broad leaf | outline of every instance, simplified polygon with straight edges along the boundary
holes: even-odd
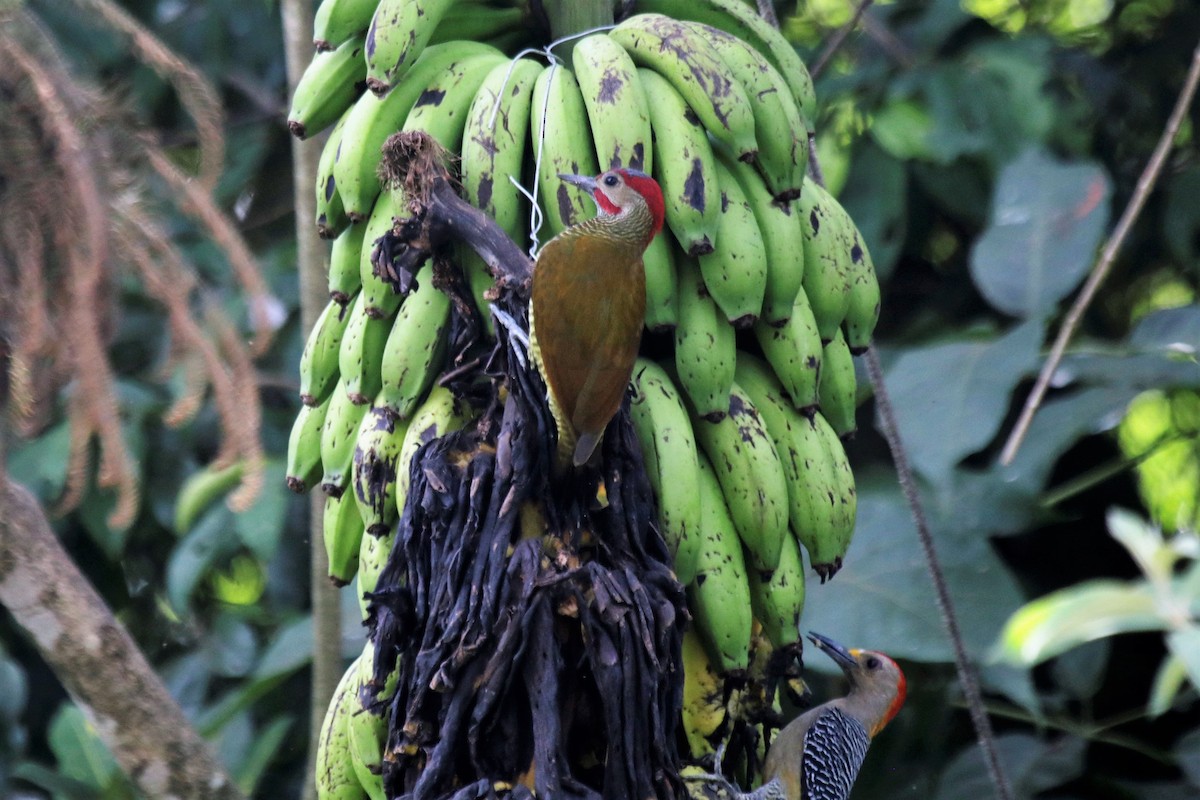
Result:
[[[993,438],[1005,415],[1013,389],[1024,376],[1036,368],[1043,329],[1039,322],[1026,322],[998,339],[981,342],[954,342],[911,349],[899,354],[886,372],[886,384],[896,411],[900,433],[915,468],[936,483],[944,480],[952,467],[964,457],[986,446]]]
[[[1180,630],[1174,631],[1167,636],[1167,643],[1170,654],[1182,664],[1186,673],[1194,688],[1200,689],[1200,629],[1190,625]]]
[[[234,517],[225,504],[221,502],[206,512],[192,530],[176,547],[170,557],[167,568],[167,594],[172,605],[179,613],[186,609],[195,588],[217,559],[232,552],[236,548],[237,540],[234,531]]]
[[[989,303],[1000,310],[1017,317],[1046,317],[1055,311],[1057,304],[1077,286],[1094,262],[1096,250],[1108,224],[1110,184],[1106,173],[1097,164],[1063,164],[1036,150],[1028,150],[1003,169],[995,193],[990,226],[976,242],[970,261],[972,278]]]
[[[1131,344],[1143,350],[1165,350],[1192,355],[1200,351],[1200,305],[1189,305],[1175,308],[1162,309],[1151,313],[1139,321],[1129,337]]]
[[[998,737],[995,742],[998,757],[1017,798],[1030,798],[1036,793],[1067,783],[1083,773],[1085,742],[1080,738],[1064,736],[1048,744],[1029,734],[1010,734]],[[994,792],[980,748],[974,742],[958,754],[943,773],[935,800],[962,800],[966,798],[991,797]]]

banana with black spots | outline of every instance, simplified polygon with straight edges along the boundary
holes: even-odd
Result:
[[[704,644],[693,625],[684,632],[682,646],[683,680],[682,715],[683,729],[688,742],[691,758],[697,759],[715,752],[713,742],[725,728],[727,713],[724,701],[724,682],[710,660]]]
[[[403,131],[421,130],[429,134],[451,153],[460,153],[464,131],[471,106],[480,86],[494,67],[508,60],[498,51],[463,58],[450,65],[432,80],[414,104],[404,122]]]
[[[333,51],[316,54],[302,75],[293,94],[292,105],[288,117],[288,129],[300,140],[316,134],[333,124],[350,108],[361,92],[366,70],[363,61],[364,39],[359,35],[347,41]]]
[[[636,64],[657,71],[678,90],[712,136],[732,149],[738,158],[752,159],[758,151],[752,106],[742,86],[708,40],[696,31],[673,19],[659,14],[640,14],[627,18],[607,34],[628,52]]]
[[[655,174],[664,194],[666,223],[686,254],[693,256],[711,253],[717,237],[719,194],[714,152],[703,125],[681,95],[667,79],[648,69],[638,69],[638,76],[648,101],[653,140],[652,154]]]
[[[320,438],[320,462],[323,473],[321,483],[323,491],[329,496],[340,496],[349,482],[358,430],[369,406],[356,404],[351,401],[344,381],[339,381],[330,398]]]
[[[394,527],[382,536],[367,535],[363,536],[360,547],[358,575],[358,584],[359,594],[358,601],[362,618],[366,621],[369,602],[365,595],[375,591],[379,577],[387,563],[397,534]],[[399,498],[399,506],[403,506],[403,498]],[[407,465],[401,465],[400,469],[405,469]]]
[[[345,307],[331,300],[318,318],[307,340],[300,359],[300,399],[303,404],[309,406],[317,405],[328,397],[340,375],[339,352],[351,315]]]
[[[368,28],[365,47],[366,77],[367,87],[377,95],[384,95],[405,78],[410,68],[423,52],[441,21],[455,4],[455,0],[380,0]]]
[[[680,20],[690,20],[714,26],[752,45],[769,60],[784,78],[807,125],[808,132],[812,133],[817,110],[813,82],[805,65],[793,46],[781,33],[758,15],[757,9],[741,0],[637,0],[637,8],[642,11],[659,13]]]
[[[854,244],[851,251],[850,299],[842,325],[850,352],[855,355],[862,355],[869,347],[880,315],[881,291],[874,265],[860,231],[854,226]]]
[[[635,169],[651,174],[652,170],[651,131],[648,100],[640,82],[636,65],[625,49],[605,33],[597,33],[576,41],[572,53],[574,72],[582,93],[601,171],[620,167]]]
[[[542,65],[530,59],[518,59],[496,65],[480,85],[468,114],[462,140],[460,170],[465,199],[490,216],[509,238],[520,244],[525,241],[528,222],[528,203],[509,180],[510,176],[521,179],[527,150],[533,87],[542,70]],[[464,246],[459,248],[461,263],[470,283],[478,308],[490,334],[494,334],[492,320],[485,293],[493,284],[493,279],[476,251]]]
[[[348,225],[333,241],[330,253],[327,281],[329,294],[333,301],[344,307],[348,305],[361,289],[361,279],[360,264],[365,241],[367,225],[363,223],[353,223]]]
[[[383,406],[402,419],[408,419],[442,368],[448,334],[450,314],[450,301],[447,295],[434,285],[432,264],[425,264],[418,273],[415,287],[406,298],[392,325],[384,347],[381,365],[382,387],[376,398],[376,405]]]
[[[741,544],[712,465],[701,453],[698,458],[700,483],[701,521],[701,543],[696,578],[688,588],[688,608],[693,613],[698,631],[719,674],[742,673],[748,665],[752,618],[747,573]]]
[[[355,447],[351,488],[354,502],[369,534],[376,537],[385,535],[395,524],[399,515],[397,504],[397,479],[401,466],[399,460],[401,448],[408,425],[385,407],[376,406],[368,412],[359,431]]]
[[[551,64],[544,68],[534,85],[531,107],[532,152],[536,162],[540,155],[540,171],[537,177],[539,203],[544,215],[544,223],[540,238],[543,243],[567,228],[595,215],[591,199],[583,192],[574,191],[567,183],[558,178],[558,174],[596,175],[599,170],[582,94],[577,81],[569,69],[561,65]]]
[[[783,326],[775,327],[762,320],[756,322],[753,329],[764,355],[786,390],[795,409],[805,414],[811,414],[819,405],[819,383],[822,370],[823,347],[815,319],[806,294],[802,289],[796,294],[790,318]]]
[[[377,689],[372,685],[374,669],[374,643],[368,641],[358,660],[358,682],[357,686],[358,710],[350,718],[348,724],[348,740],[355,775],[371,800],[386,800],[382,782],[383,750],[386,743],[390,713],[390,701],[395,693],[399,676],[398,670],[392,673],[383,687]]]
[[[680,583],[686,586],[691,583],[696,574],[700,540],[700,502],[697,447],[689,418],[681,397],[666,371],[648,359],[637,359],[632,375],[634,394],[630,407],[634,428],[642,450],[645,469],[656,499],[658,529],[663,536],[673,557],[674,570]]]
[[[356,659],[348,668],[336,686],[320,730],[315,761],[315,786],[318,800],[365,800],[366,795],[354,772],[350,750],[348,725],[350,718],[359,708],[357,688],[358,684],[359,665]]]
[[[855,226],[839,202],[813,180],[806,180],[803,194],[798,201],[801,215],[805,260],[803,287],[817,324],[822,343],[830,341],[846,316],[851,300],[851,277],[855,244]]]
[[[777,200],[751,165],[721,156],[720,160],[741,188],[757,222],[767,257],[767,272],[761,318],[769,325],[780,326],[790,319],[795,300],[802,287],[804,263],[803,249],[804,243],[798,206],[793,202]]]
[[[323,518],[323,538],[328,561],[328,576],[332,583],[339,588],[348,585],[357,573],[361,540],[364,534],[364,522],[352,497],[343,493],[340,497],[328,496],[325,500]]]
[[[483,43],[468,41],[457,41],[428,46],[414,63],[398,86],[382,98],[369,93],[362,96],[348,112],[345,137],[333,172],[347,215],[353,220],[365,220],[382,188],[378,173],[382,145],[389,136],[401,130],[414,106],[445,71],[469,58],[487,54],[501,56],[498,50]]]
[[[391,319],[374,317],[367,314],[364,297],[360,292],[348,313],[349,320],[345,327],[339,348],[338,363],[340,380],[352,403],[359,405],[369,404],[382,387],[380,371],[385,347],[391,328]]]
[[[322,476],[321,445],[322,434],[328,410],[333,400],[332,392],[323,402],[316,406],[302,405],[290,433],[285,464],[286,481],[288,488],[297,493],[305,493],[319,482]]]
[[[735,381],[730,393],[729,414],[716,424],[699,418],[693,426],[696,440],[714,468],[737,532],[743,543],[751,566],[759,571],[772,571],[778,566],[783,539],[787,536],[789,512],[789,494],[784,469],[774,441],[762,416],[748,394]]]
[[[674,247],[668,236],[656,236],[647,247],[642,256],[645,275],[646,293],[645,327],[653,332],[665,332],[672,331],[678,326],[678,293],[679,289]]]
[[[411,462],[418,449],[427,442],[462,428],[472,419],[472,410],[468,403],[455,397],[450,390],[442,386],[434,386],[421,404],[413,414],[401,445],[398,460],[398,471],[396,492],[398,507],[402,509],[410,484]]]
[[[800,545],[790,533],[784,539],[779,564],[771,574],[764,574],[752,569],[748,573],[748,582],[754,617],[759,621],[768,640],[776,648],[797,643],[800,639],[799,621],[806,600],[806,581]]]
[[[350,221],[345,211],[341,194],[337,188],[334,170],[344,128],[350,113],[348,110],[337,122],[324,143],[318,165],[315,191],[316,199],[316,217],[315,222],[319,237],[326,239],[333,239],[346,229]]]
[[[819,411],[813,418],[812,423],[820,438],[833,472],[832,490],[835,525],[833,529],[812,539],[811,550],[802,535],[801,540],[808,549],[813,568],[824,582],[839,571],[851,542],[856,522],[857,500],[855,479],[842,442],[835,431]]]
[[[378,240],[393,229],[395,217],[408,217],[407,200],[402,190],[397,188],[380,193],[369,218],[364,224],[363,241],[358,263],[361,287],[359,296],[368,315],[379,318],[389,318],[393,316],[404,298],[393,290],[392,285],[376,274],[374,262]]]
[[[783,202],[800,196],[807,169],[808,155],[807,126],[784,79],[765,57],[750,44],[719,29],[700,23],[690,22],[685,24],[696,27],[712,45],[740,82],[752,103],[756,136],[760,148],[753,162],[769,188],[770,193]]]
[[[768,277],[768,254],[753,210],[743,190],[722,160],[718,159],[716,164],[719,189],[719,209],[717,235],[714,252],[698,257],[706,288],[724,315],[735,328],[749,328],[762,313]]]
[[[850,437],[856,432],[857,382],[853,357],[840,329],[831,341],[824,346],[819,387],[819,403],[820,411],[840,438]]]
[[[701,278],[700,269],[694,258],[680,256],[678,263],[678,324],[674,332],[674,368],[679,384],[697,415],[711,422],[719,421],[729,412],[729,391],[732,387],[737,356],[735,332],[709,295]]]

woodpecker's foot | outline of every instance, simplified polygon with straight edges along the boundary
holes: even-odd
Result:
[[[512,348],[523,370],[527,368],[526,355],[529,351],[531,346],[529,335],[512,316],[500,308],[494,303],[489,303],[489,308],[495,319],[509,332],[510,337],[521,346]]]

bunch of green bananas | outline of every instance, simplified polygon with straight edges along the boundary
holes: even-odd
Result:
[[[384,750],[388,727],[388,702],[396,691],[398,672],[394,672],[382,687],[373,685],[374,646],[368,642],[359,657],[351,663],[337,685],[319,734],[316,761],[316,784],[319,797],[331,800],[385,800],[382,775]]]
[[[802,549],[822,582],[839,570],[855,525],[855,483],[842,442],[855,431],[856,381],[853,356],[868,348],[879,313],[880,288],[861,234],[837,200],[806,176],[815,97],[808,71],[790,44],[741,0],[635,0],[633,12],[613,28],[569,42],[569,57],[509,56],[531,41],[534,29],[520,4],[485,0],[322,0],[316,19],[317,53],[296,91],[288,126],[301,137],[332,127],[322,151],[317,184],[317,229],[332,242],[329,273],[330,303],[309,337],[301,363],[302,410],[293,429],[288,458],[288,484],[300,492],[319,483],[329,496],[324,524],[332,579],[343,584],[359,573],[359,589],[370,592],[386,560],[416,445],[469,422],[470,412],[433,381],[444,367],[450,305],[425,268],[403,300],[372,270],[371,249],[406,204],[399,192],[380,190],[380,145],[397,130],[424,130],[458,156],[464,194],[515,241],[544,240],[594,213],[586,196],[563,187],[557,173],[590,174],[621,165],[654,175],[665,195],[667,229],[645,252],[647,329],[673,333],[673,355],[660,362],[642,359],[634,370],[632,413],[658,509],[658,521],[696,621],[687,680],[746,671],[755,623],[774,648],[795,644],[806,591]],[[460,260],[484,318],[491,319],[483,295],[493,282],[479,257],[463,247]],[[691,713],[699,731],[718,713],[697,700]],[[529,203],[518,184],[538,198],[542,227],[532,231]]]

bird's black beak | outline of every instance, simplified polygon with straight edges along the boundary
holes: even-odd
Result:
[[[841,667],[844,671],[857,666],[857,661],[847,648],[829,638],[815,632],[810,631],[808,637],[817,647],[823,651]]]
[[[595,191],[597,187],[596,179],[592,177],[561,173],[557,176],[564,181],[580,187],[591,193]]]

